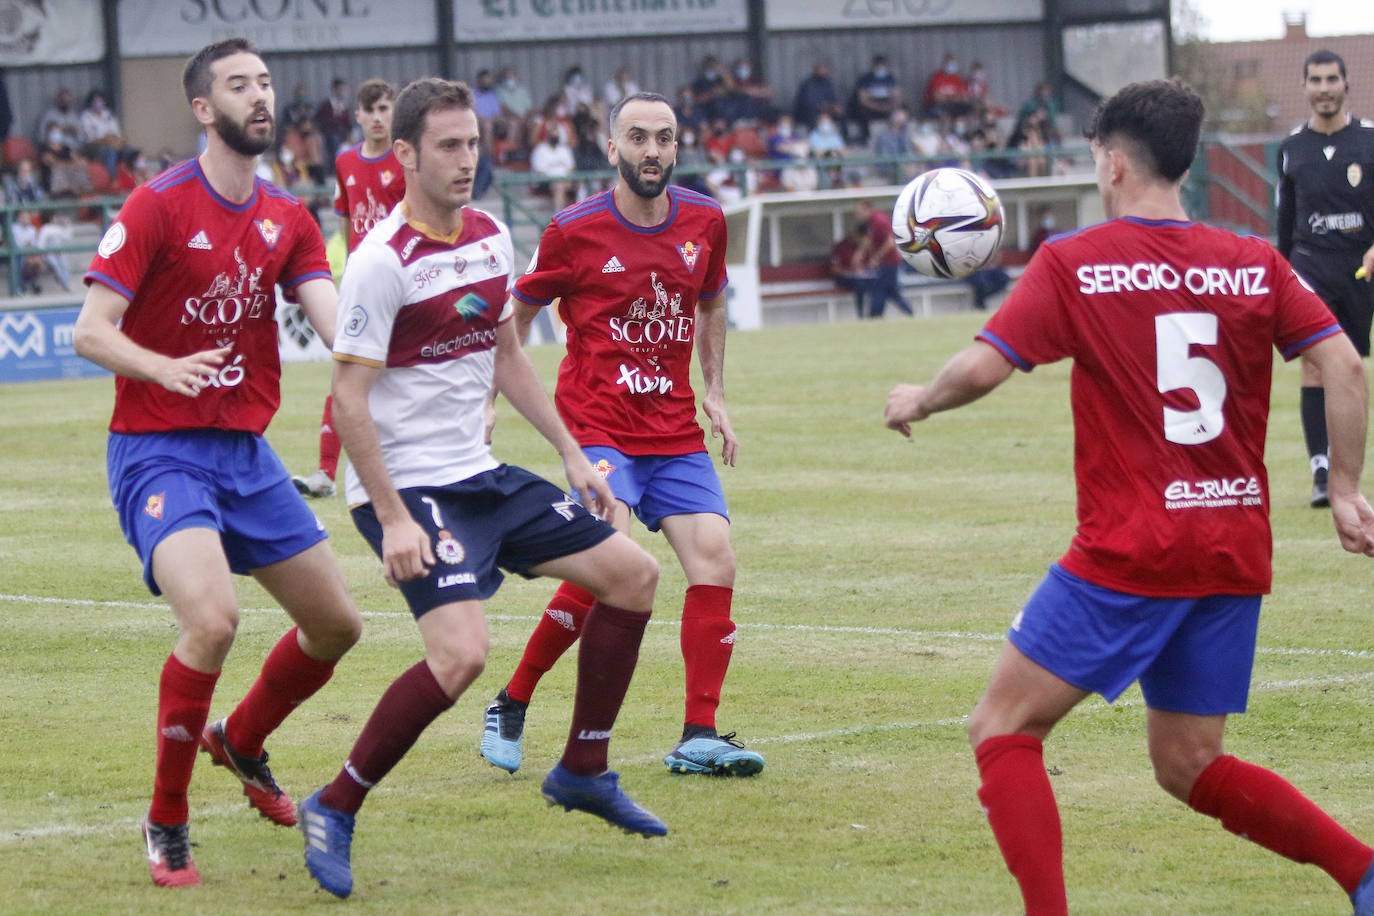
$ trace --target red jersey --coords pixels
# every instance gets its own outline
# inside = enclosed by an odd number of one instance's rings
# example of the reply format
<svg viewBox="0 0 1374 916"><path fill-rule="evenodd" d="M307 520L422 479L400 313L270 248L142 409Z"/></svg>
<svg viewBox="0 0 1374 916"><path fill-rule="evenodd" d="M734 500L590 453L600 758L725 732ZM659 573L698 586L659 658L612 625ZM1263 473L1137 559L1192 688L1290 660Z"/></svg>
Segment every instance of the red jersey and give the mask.
<svg viewBox="0 0 1374 916"><path fill-rule="evenodd" d="M1196 223L1118 219L1043 244L1013 291L978 336L1023 370L1068 357L1074 360L1071 377L1079 528L1061 565L1075 576L1117 591L1156 597L1260 594L1270 590L1272 553L1267 476L1263 462L1274 346L1289 360L1320 339L1342 333L1329 311L1267 243Z"/></svg>
<svg viewBox="0 0 1374 916"><path fill-rule="evenodd" d="M512 295L524 302L544 306L561 296L560 315L567 328L567 354L559 368L555 402L564 421L581 446L605 445L631 455L675 455L704 451L704 436L696 417L696 403L689 376L698 301L717 298L725 288L726 223L718 203L712 198L678 186L669 186L670 213L662 225L646 228L630 224L616 210L611 190L599 193L556 214L545 231L529 270L517 280Z"/></svg>
<svg viewBox="0 0 1374 916"><path fill-rule="evenodd" d="M333 209L345 221L348 250L351 254L366 234L375 224L385 218L404 196L405 184L403 170L390 147L384 155L375 159L363 157L360 146L340 153L335 160L336 186Z"/></svg>
<svg viewBox="0 0 1374 916"><path fill-rule="evenodd" d="M279 405L280 362L275 314L275 284L288 290L309 279L331 277L318 224L298 199L258 178L251 198L243 204L230 203L212 190L197 160L189 160L169 169L132 192L101 241L84 280L105 285L130 301L119 328L136 344L175 358L233 343L233 350L217 375L195 399L168 391L158 384L117 376L111 432L137 433L209 427L263 433Z"/></svg>

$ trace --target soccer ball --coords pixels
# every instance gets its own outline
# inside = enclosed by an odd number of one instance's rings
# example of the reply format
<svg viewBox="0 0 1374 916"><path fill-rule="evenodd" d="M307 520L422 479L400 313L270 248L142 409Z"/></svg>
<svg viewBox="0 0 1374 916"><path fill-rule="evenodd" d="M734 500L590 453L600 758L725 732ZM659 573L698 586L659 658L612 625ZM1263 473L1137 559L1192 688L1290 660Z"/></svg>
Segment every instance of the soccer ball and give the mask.
<svg viewBox="0 0 1374 916"><path fill-rule="evenodd" d="M908 264L923 274L940 279L961 279L986 266L997 253L1003 235L1004 211L996 192L983 178L966 170L946 167L927 171L908 183L898 197L893 210L892 222L896 246Z"/></svg>

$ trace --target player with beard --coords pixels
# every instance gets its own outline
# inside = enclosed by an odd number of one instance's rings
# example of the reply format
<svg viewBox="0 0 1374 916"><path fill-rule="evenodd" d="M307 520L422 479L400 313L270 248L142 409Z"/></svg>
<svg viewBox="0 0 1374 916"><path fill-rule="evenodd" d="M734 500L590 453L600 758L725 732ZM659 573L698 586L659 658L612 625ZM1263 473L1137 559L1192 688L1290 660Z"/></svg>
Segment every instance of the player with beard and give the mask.
<svg viewBox="0 0 1374 916"><path fill-rule="evenodd" d="M612 523L628 532L632 510L650 532L662 530L682 565L687 581L680 640L686 671L686 704L682 737L664 761L671 772L747 776L762 771L764 758L716 729L716 714L737 631L730 615L735 574L727 508L720 481L707 452L690 378L690 361L695 340L706 391L701 403L714 436L723 438L723 462L733 467L739 447L724 404L723 364L726 329L726 225L718 203L705 195L669 184L677 149L675 115L663 95L641 92L622 99L610 112L609 162L620 172L614 187L558 212L546 229L530 267L513 289L521 338L538 311L558 298L569 349L558 373L555 404L583 451L616 495ZM480 753L494 765L514 773L521 764L524 715L538 681L582 633L593 598L586 590L566 581L557 591L531 637L513 677L488 708Z"/></svg>
<svg viewBox="0 0 1374 916"><path fill-rule="evenodd" d="M1303 66L1304 88L1314 115L1281 143L1278 159L1278 248L1329 307L1362 356L1369 356L1374 299L1369 280L1374 274L1374 122L1355 119L1345 109L1348 85L1344 60L1332 51L1318 50L1308 56ZM1313 476L1311 506L1318 508L1328 506L1328 437L1323 384L1320 371L1309 359L1302 360L1300 413Z"/></svg>
<svg viewBox="0 0 1374 916"><path fill-rule="evenodd" d="M152 878L158 886L194 886L200 879L189 852L187 791L198 746L239 778L252 806L279 825L295 824L294 805L271 776L262 742L293 710L326 683L337 661L357 640L362 624L322 528L262 435L279 404L280 365L274 314L276 284L298 301L325 342L333 339L337 299L318 226L299 200L254 176L258 157L273 141L274 92L267 67L247 40L230 39L204 47L186 65L183 82L193 113L207 132L207 150L134 190L103 237L85 280L90 287L74 330L76 352L117 374L107 459L110 490L123 532L141 558L147 587L166 598L177 620L178 640L162 669L158 702L156 770L152 804L142 824ZM235 634L239 613L231 573L252 574L297 623L271 650L255 683L228 718L207 725L213 690Z"/></svg>

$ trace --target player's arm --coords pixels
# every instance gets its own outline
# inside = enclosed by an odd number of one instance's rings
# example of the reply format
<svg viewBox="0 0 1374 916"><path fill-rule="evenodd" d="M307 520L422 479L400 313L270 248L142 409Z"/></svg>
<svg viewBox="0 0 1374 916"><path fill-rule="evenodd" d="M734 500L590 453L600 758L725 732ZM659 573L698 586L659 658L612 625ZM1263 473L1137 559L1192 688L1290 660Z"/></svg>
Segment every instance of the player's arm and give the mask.
<svg viewBox="0 0 1374 916"><path fill-rule="evenodd" d="M1374 512L1359 489L1366 441L1368 402L1368 384L1362 361L1346 334L1336 334L1325 338L1303 352L1303 357L1319 369L1325 392L1330 464L1328 486L1333 517L1341 544L1348 551L1374 556Z"/></svg>
<svg viewBox="0 0 1374 916"><path fill-rule="evenodd" d="M558 415L531 363L521 347L513 319L498 324L494 365L495 389L504 395L516 409L559 452L573 494L592 512L603 518L609 518L615 502L614 497L605 480L594 472L581 449Z"/></svg>
<svg viewBox="0 0 1374 916"><path fill-rule="evenodd" d="M393 586L402 581L423 577L436 562L428 534L412 517L395 486L386 467L376 427L370 412L368 396L382 369L374 365L335 357L331 389L334 426L383 529L382 565L386 581Z"/></svg>
<svg viewBox="0 0 1374 916"><path fill-rule="evenodd" d="M514 331L522 346L528 339L529 332L535 318L543 307L529 303L517 298L512 297Z"/></svg>
<svg viewBox="0 0 1374 916"><path fill-rule="evenodd" d="M305 281L296 286L293 291L297 301L326 347L332 348L336 329L338 306L338 294L332 279L314 278Z"/></svg>
<svg viewBox="0 0 1374 916"><path fill-rule="evenodd" d="M926 419L930 414L963 406L986 395L1009 377L1014 367L995 347L980 340L954 356L941 370L929 385L897 385L888 396L884 417L886 426L910 437L912 423Z"/></svg>
<svg viewBox="0 0 1374 916"><path fill-rule="evenodd" d="M697 311L696 344L705 387L702 408L710 421L712 438L720 437L723 441L722 461L729 466L735 466L738 449L738 440L734 433L725 408L723 370L727 323L726 297L722 293L711 300L699 300Z"/></svg>
<svg viewBox="0 0 1374 916"><path fill-rule="evenodd" d="M175 358L143 347L136 343L119 328L119 323L130 303L123 295L99 282L92 282L74 327L73 345L79 355L119 375L136 380L155 383L174 393L194 398L206 384L208 379L216 375L232 350L232 345Z"/></svg>
<svg viewBox="0 0 1374 916"><path fill-rule="evenodd" d="M1276 189L1277 219L1277 249L1286 259L1290 258L1293 244L1294 222L1296 215L1295 191L1292 180L1285 171L1286 154L1280 148L1278 165L1280 178Z"/></svg>

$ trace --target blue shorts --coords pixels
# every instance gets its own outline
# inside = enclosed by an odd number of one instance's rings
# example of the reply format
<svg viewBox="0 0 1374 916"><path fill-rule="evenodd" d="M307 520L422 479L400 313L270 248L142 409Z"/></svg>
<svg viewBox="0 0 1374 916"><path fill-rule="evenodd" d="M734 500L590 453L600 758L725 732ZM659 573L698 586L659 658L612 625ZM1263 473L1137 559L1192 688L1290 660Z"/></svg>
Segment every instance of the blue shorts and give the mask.
<svg viewBox="0 0 1374 916"><path fill-rule="evenodd" d="M626 503L650 532L659 531L663 517L682 514L715 513L729 520L722 486L708 452L699 452L683 455L628 456L613 448L605 446L583 447L584 455L607 482L616 498Z"/></svg>
<svg viewBox="0 0 1374 916"><path fill-rule="evenodd" d="M325 529L296 490L280 460L261 436L239 431L196 429L155 433L133 434L111 433L107 448L107 470L111 495L125 537L141 557L145 582L154 595L162 594L151 572L154 547L170 534L189 528L208 528L218 531L231 570L238 575L292 557L326 538Z"/></svg>
<svg viewBox="0 0 1374 916"><path fill-rule="evenodd" d="M1086 582L1054 564L1013 622L1007 637L1023 654L1074 686L1100 694L1111 703L1134 681L1139 680L1149 708L1200 715L1216 715L1245 712L1252 669L1261 596L1216 595L1197 598L1154 598L1122 593Z"/></svg>
<svg viewBox="0 0 1374 916"><path fill-rule="evenodd" d="M540 564L596 546L616 533L614 527L592 515L554 484L518 467L505 465L448 486L406 488L399 491L413 518L429 533L437 564L423 577L399 583L401 591L416 618L433 608L458 601L488 599L496 592L504 577L498 566L528 578L536 577L530 570ZM351 509L355 525L378 556L382 556L382 529L370 501Z"/></svg>

